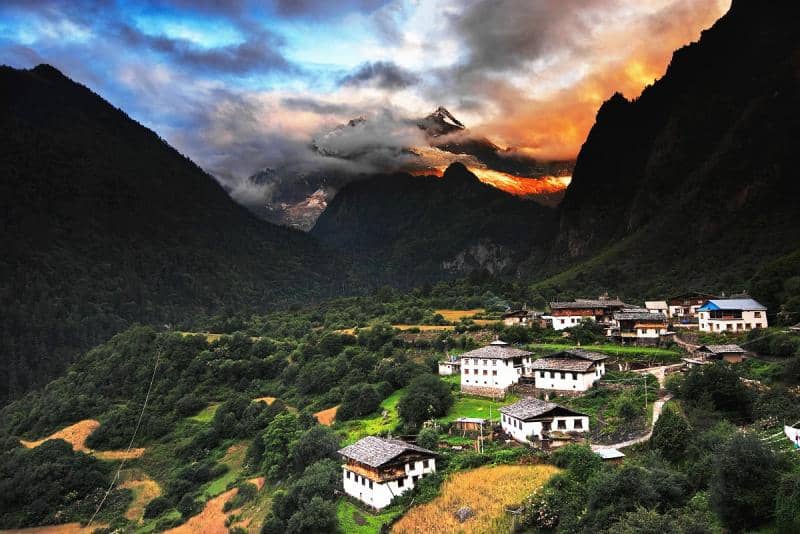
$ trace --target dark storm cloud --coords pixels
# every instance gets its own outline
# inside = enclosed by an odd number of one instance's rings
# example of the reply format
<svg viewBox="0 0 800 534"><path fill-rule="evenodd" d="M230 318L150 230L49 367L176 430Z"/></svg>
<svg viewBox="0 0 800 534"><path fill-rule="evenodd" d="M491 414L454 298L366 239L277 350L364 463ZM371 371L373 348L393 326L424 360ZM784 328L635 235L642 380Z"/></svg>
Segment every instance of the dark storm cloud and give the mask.
<svg viewBox="0 0 800 534"><path fill-rule="evenodd" d="M389 2L388 0L275 0L275 10L280 16L292 17L323 18L334 15L339 15L352 11L371 12Z"/></svg>
<svg viewBox="0 0 800 534"><path fill-rule="evenodd" d="M207 70L231 73L247 73L255 70L264 71L291 71L295 68L283 57L279 50L282 43L278 37L263 30L247 34L246 40L242 43L207 49L199 47L189 41L162 36L148 35L129 25L120 25L118 33L121 39L129 45L145 47L168 56L180 65Z"/></svg>
<svg viewBox="0 0 800 534"><path fill-rule="evenodd" d="M379 61L371 63L364 63L353 72L347 75L340 80L340 85L347 86L359 86L370 85L378 87L382 89L403 89L416 83L418 79L415 75L410 72L403 69L392 62Z"/></svg>

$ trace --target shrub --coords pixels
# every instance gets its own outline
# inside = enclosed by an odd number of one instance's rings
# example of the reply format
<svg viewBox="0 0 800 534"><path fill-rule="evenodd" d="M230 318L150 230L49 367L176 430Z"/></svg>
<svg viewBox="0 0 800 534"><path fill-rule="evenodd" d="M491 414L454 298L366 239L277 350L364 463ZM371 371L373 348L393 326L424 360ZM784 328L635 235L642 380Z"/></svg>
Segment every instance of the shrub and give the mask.
<svg viewBox="0 0 800 534"><path fill-rule="evenodd" d="M431 450L435 450L438 448L439 434L437 430L433 428L424 428L418 434L416 442L418 446Z"/></svg>
<svg viewBox="0 0 800 534"><path fill-rule="evenodd" d="M800 532L800 473L795 472L787 474L782 477L778 486L776 497L775 518L775 523L779 532L786 533L793 533Z"/></svg>
<svg viewBox="0 0 800 534"><path fill-rule="evenodd" d="M406 392L398 404L398 409L400 416L406 424L412 427L418 427L426 420L445 415L453 402L451 392L448 384L440 380L435 374L423 374L413 379L407 388Z"/></svg>
<svg viewBox="0 0 800 534"><path fill-rule="evenodd" d="M654 425L653 432L650 442L651 447L660 451L664 457L673 461L677 461L684 457L691 433L691 429L686 419L675 410L671 408L666 408Z"/></svg>
<svg viewBox="0 0 800 534"><path fill-rule="evenodd" d="M161 515L168 510L172 508L172 504L169 499L159 496L150 501L145 507L143 516L147 519L156 517Z"/></svg>

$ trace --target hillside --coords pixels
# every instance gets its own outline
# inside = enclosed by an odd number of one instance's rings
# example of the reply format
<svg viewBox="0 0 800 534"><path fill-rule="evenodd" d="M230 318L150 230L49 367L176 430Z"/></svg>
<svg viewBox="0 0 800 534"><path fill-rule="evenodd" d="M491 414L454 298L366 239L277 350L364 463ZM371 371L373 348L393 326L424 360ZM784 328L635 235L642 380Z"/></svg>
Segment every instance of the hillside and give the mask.
<svg viewBox="0 0 800 534"><path fill-rule="evenodd" d="M482 183L461 164L452 164L441 178L401 174L379 176L349 184L338 193L318 220L310 233L325 243L370 259L379 270L376 275L399 285L411 285L446 277L460 276L476 270L486 270L494 274L509 274L514 272L518 262L524 258L541 254L543 249L535 244L545 242L553 221L553 210L508 194Z"/></svg>
<svg viewBox="0 0 800 534"><path fill-rule="evenodd" d="M0 298L4 307L0 319L0 401L46 382L62 370L75 354L102 341L134 322L179 324L229 307L260 309L341 290L342 263L306 235L262 222L231 200L213 179L157 136L81 85L74 83L52 67L43 65L28 71L0 67L0 203Z"/></svg>
<svg viewBox="0 0 800 534"><path fill-rule="evenodd" d="M560 207L558 236L549 261L551 271L594 257L589 264L576 270L588 284L656 290L671 283L689 290L742 284L766 261L800 248L797 171L795 154L800 126L800 90L798 68L800 6L784 2L763 10L759 3L735 1L730 11L694 43L676 51L665 75L633 102L616 94L600 108L594 125L578 157L571 184ZM662 260L670 258L670 269L665 271ZM568 283L570 276L560 276L557 283Z"/></svg>

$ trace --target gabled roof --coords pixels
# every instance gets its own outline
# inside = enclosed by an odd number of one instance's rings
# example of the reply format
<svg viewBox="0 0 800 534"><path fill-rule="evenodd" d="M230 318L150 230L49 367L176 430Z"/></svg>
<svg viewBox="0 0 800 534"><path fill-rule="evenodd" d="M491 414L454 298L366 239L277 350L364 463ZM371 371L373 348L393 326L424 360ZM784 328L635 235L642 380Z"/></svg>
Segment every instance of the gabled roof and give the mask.
<svg viewBox="0 0 800 534"><path fill-rule="evenodd" d="M543 358L564 358L588 360L593 362L607 359L607 356L599 353L582 350L583 349L570 349L558 352L543 356Z"/></svg>
<svg viewBox="0 0 800 534"><path fill-rule="evenodd" d="M528 310L513 310L502 314L501 316L502 318L513 317L526 317L533 314L532 313L532 312Z"/></svg>
<svg viewBox="0 0 800 534"><path fill-rule="evenodd" d="M546 414L557 409L562 410L577 415L586 415L561 406L557 404L544 401L534 398L525 398L515 403L499 408L501 413L523 420L532 419Z"/></svg>
<svg viewBox="0 0 800 534"><path fill-rule="evenodd" d="M634 312L618 312L613 314L614 320L626 320L649 321L657 321L664 322L667 320L666 316L661 313L657 313L646 311L645 312L638 311Z"/></svg>
<svg viewBox="0 0 800 534"><path fill-rule="evenodd" d="M623 307L627 305L619 299L575 299L574 301L566 302L550 302L550 309L576 309L599 308Z"/></svg>
<svg viewBox="0 0 800 534"><path fill-rule="evenodd" d="M427 449L411 444L405 442L401 440L382 438L374 436L368 436L351 445L343 448L338 451L341 455L372 467L378 467L387 463L397 457L406 452L416 452L436 457L436 453Z"/></svg>
<svg viewBox="0 0 800 534"><path fill-rule="evenodd" d="M737 353L746 353L747 351L739 346L735 344L726 344L724 345L703 345L695 349L699 352L706 352L714 354Z"/></svg>
<svg viewBox="0 0 800 534"><path fill-rule="evenodd" d="M534 361L530 367L533 370L545 370L568 371L587 372L592 366L594 362L587 360L563 358L541 358Z"/></svg>
<svg viewBox="0 0 800 534"><path fill-rule="evenodd" d="M758 302L751 298L738 298L736 299L716 299L708 300L702 307L698 308L698 311L731 310L764 311L768 309Z"/></svg>
<svg viewBox="0 0 800 534"><path fill-rule="evenodd" d="M515 348L510 346L506 343L501 341L493 341L490 345L461 354L459 358L496 359L508 359L526 356L532 354L531 352Z"/></svg>

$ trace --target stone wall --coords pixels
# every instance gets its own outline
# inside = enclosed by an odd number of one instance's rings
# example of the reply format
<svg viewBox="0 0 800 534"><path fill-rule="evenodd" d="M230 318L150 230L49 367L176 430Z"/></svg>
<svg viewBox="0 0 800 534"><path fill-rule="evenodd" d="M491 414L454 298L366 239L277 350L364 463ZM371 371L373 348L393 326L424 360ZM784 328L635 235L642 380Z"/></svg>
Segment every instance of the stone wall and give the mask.
<svg viewBox="0 0 800 534"><path fill-rule="evenodd" d="M461 392L467 394L482 396L487 397L499 398L503 398L506 392L504 389L489 387L467 385L461 384Z"/></svg>

